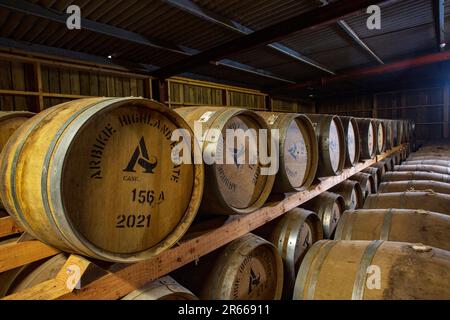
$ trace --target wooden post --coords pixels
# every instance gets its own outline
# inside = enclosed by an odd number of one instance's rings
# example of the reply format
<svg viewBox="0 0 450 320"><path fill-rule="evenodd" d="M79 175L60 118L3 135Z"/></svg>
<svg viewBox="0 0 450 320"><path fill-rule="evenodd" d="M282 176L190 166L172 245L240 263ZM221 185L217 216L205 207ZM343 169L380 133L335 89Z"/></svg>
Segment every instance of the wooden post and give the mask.
<svg viewBox="0 0 450 320"><path fill-rule="evenodd" d="M43 90L42 77L41 66L40 62L36 62L32 65L34 65L34 73L36 88L37 93L38 91L38 95L36 99L37 105L37 110L35 111L39 112L44 110L44 101Z"/></svg>
<svg viewBox="0 0 450 320"><path fill-rule="evenodd" d="M378 95L376 94L374 94L372 98L373 102L372 117L374 118L378 118Z"/></svg>
<svg viewBox="0 0 450 320"><path fill-rule="evenodd" d="M444 91L444 95L443 114L443 137L445 138L449 138L449 85L448 81L445 82Z"/></svg>
<svg viewBox="0 0 450 320"><path fill-rule="evenodd" d="M159 102L160 102L165 104L168 100L169 99L168 94L168 81L163 80L159 80ZM169 106L170 108L170 105Z"/></svg>
<svg viewBox="0 0 450 320"><path fill-rule="evenodd" d="M153 99L152 82L152 78L147 78L145 79L144 80L144 92L145 98Z"/></svg>

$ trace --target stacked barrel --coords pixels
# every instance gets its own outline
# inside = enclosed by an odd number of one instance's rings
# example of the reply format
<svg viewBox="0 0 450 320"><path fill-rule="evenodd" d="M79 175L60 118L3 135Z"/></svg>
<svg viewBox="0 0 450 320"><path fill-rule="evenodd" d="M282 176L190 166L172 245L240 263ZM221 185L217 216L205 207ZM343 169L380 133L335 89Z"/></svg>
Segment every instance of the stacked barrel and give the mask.
<svg viewBox="0 0 450 320"><path fill-rule="evenodd" d="M243 215L252 213L262 207L270 197L308 190L322 179L339 175L346 170L410 140L408 125L402 121L288 113L256 112L246 109L203 106L170 110L162 104L139 98L93 98L69 102L46 110L30 119L32 113L0 114L0 145L2 149L0 194L5 209L28 234L64 252L71 252L106 261L126 263L141 261L154 256L173 246L187 231L198 213L203 214L200 220L208 221L218 216ZM385 160L361 172L257 230L202 258L199 263L189 265L130 294L124 299L137 300L160 299L274 299L299 297L299 276L305 289L308 282L305 271L322 245L328 248L328 242L321 242L347 232L341 225L348 220L347 215L370 202L375 193L389 187L378 185L392 171L419 164L404 163L399 167L394 166L407 157L405 153ZM54 277L68 256L62 255L0 275L5 280L0 292L4 295L13 293ZM273 164L261 161L262 148L277 154L278 171L267 174L261 174ZM193 147L179 153L179 159L191 159L190 163L174 163L175 145L180 141ZM226 140L228 130L240 130L246 133L245 139ZM257 146L258 161L249 164L251 143ZM268 142L261 141L260 131L267 131ZM172 141L175 129L184 129L178 133L179 141ZM232 163L216 161L220 157L233 159ZM437 190L446 190L444 186L435 181L434 186ZM271 143L272 132L277 129L277 138ZM420 164L427 169L435 164Z"/></svg>
<svg viewBox="0 0 450 320"><path fill-rule="evenodd" d="M392 159L386 159L373 166L380 172L378 192L368 196L363 209L346 211L339 221L333 241L318 241L309 251L300 267L295 286L293 299L450 299L450 280L446 271L450 266L450 179L450 164L449 160L450 150L449 146L431 146L422 148L398 165L392 166Z"/></svg>

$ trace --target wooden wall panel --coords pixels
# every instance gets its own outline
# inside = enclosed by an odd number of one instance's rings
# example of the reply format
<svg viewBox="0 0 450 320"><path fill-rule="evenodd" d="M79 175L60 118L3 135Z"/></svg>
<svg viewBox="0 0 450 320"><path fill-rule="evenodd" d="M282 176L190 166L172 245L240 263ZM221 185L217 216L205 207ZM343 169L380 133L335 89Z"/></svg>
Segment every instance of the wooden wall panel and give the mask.
<svg viewBox="0 0 450 320"><path fill-rule="evenodd" d="M271 103L272 111L277 112L282 112L305 113L314 113L316 112L315 107L315 103L313 102L293 101L278 99L271 99Z"/></svg>
<svg viewBox="0 0 450 320"><path fill-rule="evenodd" d="M9 55L8 57L0 59L0 110L8 111L17 110L29 110L35 112L51 106L75 99L93 96L109 96L113 97L132 96L139 96L151 98L144 88L146 76L129 73L106 71L95 66L84 68L68 63L61 65L50 60L41 61L30 58L16 57ZM38 80L40 78L42 86L39 91Z"/></svg>

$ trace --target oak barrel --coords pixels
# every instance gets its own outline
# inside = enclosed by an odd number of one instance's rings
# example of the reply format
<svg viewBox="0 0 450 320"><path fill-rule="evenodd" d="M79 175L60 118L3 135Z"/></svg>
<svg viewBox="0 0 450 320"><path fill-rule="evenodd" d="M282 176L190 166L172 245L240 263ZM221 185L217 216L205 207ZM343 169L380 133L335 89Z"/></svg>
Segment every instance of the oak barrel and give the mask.
<svg viewBox="0 0 450 320"><path fill-rule="evenodd" d="M260 237L253 234L248 234L207 256L201 258L197 264L192 263L185 267L174 272L172 276L175 280L192 291L198 297L202 300L278 300L282 297L283 281L283 261L274 245Z"/></svg>
<svg viewBox="0 0 450 320"><path fill-rule="evenodd" d="M28 120L36 114L29 112L16 111L6 112L0 111L0 153L8 141L15 131Z"/></svg>
<svg viewBox="0 0 450 320"><path fill-rule="evenodd" d="M425 172L405 171L403 172L395 171L391 171L393 172L388 172L383 176L382 181L385 182L401 181L422 180L428 180L442 182L450 183L450 175L441 174L437 173Z"/></svg>
<svg viewBox="0 0 450 320"><path fill-rule="evenodd" d="M429 180L430 181L424 180L412 180L408 181L384 182L379 186L378 193L390 193L410 191L422 191L431 190L438 193L449 194L450 196L450 183L441 182Z"/></svg>
<svg viewBox="0 0 450 320"><path fill-rule="evenodd" d="M357 122L355 118L351 117L340 117L343 125L344 130L344 134L346 142L346 148L345 167L349 168L355 166L359 161L361 151L360 148L360 143L359 130Z"/></svg>
<svg viewBox="0 0 450 320"><path fill-rule="evenodd" d="M188 125L182 118L162 104L141 98L92 98L68 102L46 110L33 118L15 132L5 148L1 164L1 172L6 178L1 181L1 197L9 214L15 218L23 229L38 239L64 251L79 253L103 260L118 262L134 262L149 258L174 245L186 231L193 220L200 204L203 186L203 165L174 164L171 154L174 143L170 140L175 129L182 128L187 132L191 132ZM184 142L191 138L191 144L195 143L192 133Z"/></svg>
<svg viewBox="0 0 450 320"><path fill-rule="evenodd" d="M393 125L391 121L389 120L380 120L384 123L386 130L386 150L389 150L395 147L394 134Z"/></svg>
<svg viewBox="0 0 450 320"><path fill-rule="evenodd" d="M6 296L17 293L41 283L55 278L62 268L67 259L66 254L59 254L51 258L32 263L26 265L0 274L0 298Z"/></svg>
<svg viewBox="0 0 450 320"><path fill-rule="evenodd" d="M415 243L420 243L445 250L450 251L450 216L432 212L421 210L389 209L373 209L371 210L365 210L347 211L343 214L336 230L334 240L380 240Z"/></svg>
<svg viewBox="0 0 450 320"><path fill-rule="evenodd" d="M271 231L267 238L277 249L283 260L284 266L284 276L283 297L287 298L292 296L295 279L297 273L304 256L311 246L316 242L323 239L323 232L322 225L318 216L314 212L298 208L294 208L270 225Z"/></svg>
<svg viewBox="0 0 450 320"><path fill-rule="evenodd" d="M324 236L326 238L331 238L334 232L341 215L345 210L345 203L344 199L341 195L329 192L324 192L319 195L301 206L307 209L316 212L320 219L322 223Z"/></svg>
<svg viewBox="0 0 450 320"><path fill-rule="evenodd" d="M173 301L180 300L199 300L192 292L182 286L172 278L169 276L165 276L146 285L141 288L136 290L126 296L121 300L169 300Z"/></svg>
<svg viewBox="0 0 450 320"><path fill-rule="evenodd" d="M356 120L358 124L360 138L361 146L361 159L365 160L374 158L376 151L376 146L377 142L376 138L376 125L374 120L368 119L361 119L357 118Z"/></svg>
<svg viewBox="0 0 450 320"><path fill-rule="evenodd" d="M313 125L307 116L299 114L286 113L258 112L259 115L263 117L271 129L279 130L279 169L275 181L273 189L274 193L283 193L301 191L309 187L314 180L317 170L319 158L318 144Z"/></svg>
<svg viewBox="0 0 450 320"><path fill-rule="evenodd" d="M399 193L388 193L372 195L367 198L365 202L364 209L387 209L391 208L402 209L421 209L444 214L450 214L450 195L443 194L434 192L430 190L431 191L414 191Z"/></svg>
<svg viewBox="0 0 450 320"><path fill-rule="evenodd" d="M362 189L364 198L365 199L370 195L374 193L375 193L376 187L374 179L372 175L367 173L360 172L350 177L349 180L357 181L360 185Z"/></svg>
<svg viewBox="0 0 450 320"><path fill-rule="evenodd" d="M382 178L381 172L378 168L372 167L368 167L361 171L364 173L366 173L372 175L374 182L374 186L373 193L377 193L378 191L378 186L381 181L381 176Z"/></svg>
<svg viewBox="0 0 450 320"><path fill-rule="evenodd" d="M377 120L375 121L376 125L377 141L376 153L379 155L383 153L386 149L386 145L387 135L385 123L381 120Z"/></svg>
<svg viewBox="0 0 450 320"><path fill-rule="evenodd" d="M408 160L403 163L403 165L433 165L446 167L450 167L450 161L440 160L434 159L431 159L427 160Z"/></svg>
<svg viewBox="0 0 450 320"><path fill-rule="evenodd" d="M359 182L351 180L345 180L338 185L329 190L332 192L340 195L344 198L345 206L345 210L353 210L358 209L362 207L364 203L364 195L363 191Z"/></svg>
<svg viewBox="0 0 450 320"><path fill-rule="evenodd" d="M426 172L450 175L450 167L446 167L435 165L407 165L401 164L403 165L395 166L393 171L399 171L406 172L404 171L422 172Z"/></svg>
<svg viewBox="0 0 450 320"><path fill-rule="evenodd" d="M339 175L343 170L345 162L346 146L342 122L338 116L326 115L308 114L308 116L314 125L319 145L319 163L317 173L317 177L322 177Z"/></svg>
<svg viewBox="0 0 450 320"><path fill-rule="evenodd" d="M447 273L450 268L450 252L420 244L376 240L372 241L327 241L323 240L316 243L308 252L302 264L297 277L293 300L375 300L450 299L450 278Z"/></svg>
<svg viewBox="0 0 450 320"><path fill-rule="evenodd" d="M259 145L259 133L261 129L268 132L267 148L270 152L270 130L263 118L253 111L237 108L201 106L203 107L189 107L179 108L175 110L194 130L196 126L203 131L196 133L198 139L203 141L202 151L204 155L210 155L214 158L219 158L219 161L205 161L205 188L200 210L201 213L222 215L245 214L250 213L260 208L266 201L272 190L275 181L276 171L270 175L262 174L262 169L268 167L261 164ZM231 146L227 145L226 133L234 130L242 132L248 137L244 139L234 139ZM252 149L256 151L253 155L258 156L253 165L248 159ZM234 162L227 164L227 158Z"/></svg>

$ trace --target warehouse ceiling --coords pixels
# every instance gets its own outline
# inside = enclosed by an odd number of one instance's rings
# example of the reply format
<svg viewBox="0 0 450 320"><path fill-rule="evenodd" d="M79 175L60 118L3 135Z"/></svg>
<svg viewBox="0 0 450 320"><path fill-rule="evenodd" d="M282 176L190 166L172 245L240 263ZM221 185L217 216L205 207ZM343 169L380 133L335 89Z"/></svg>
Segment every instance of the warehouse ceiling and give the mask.
<svg viewBox="0 0 450 320"><path fill-rule="evenodd" d="M27 49L93 61L109 60L114 63L142 68L159 76L181 75L245 86L292 97L317 97L359 91L379 90L397 85L408 85L408 80L425 78L429 81L442 81L444 74L448 69L446 61L429 68L406 69L360 79L349 79L330 85L318 85L298 86L306 81L342 75L354 70L386 64L438 52L440 42L449 42L450 1L420 0L381 1L381 30L369 30L366 25L369 15L360 10L354 15L325 24L311 25L298 31L278 36L271 41L249 46L243 50L231 50L233 43L242 39L254 40L259 31L263 36L267 28L297 17L303 17L305 22L320 21L323 12L330 11L330 6L348 3L350 1L300 0L88 0L68 0L0 0L0 47ZM70 5L79 5L83 19L81 30L70 30L65 27L66 9ZM201 56L220 58L201 60ZM213 50L222 47L220 52Z"/></svg>

